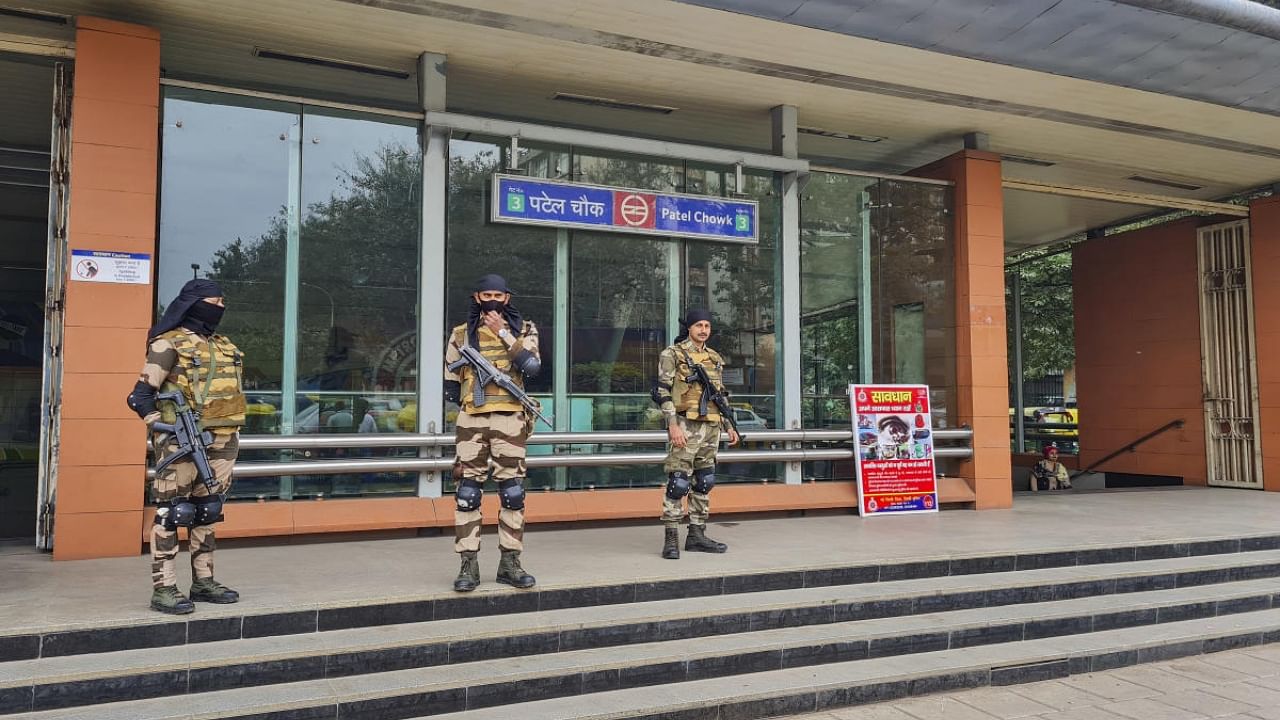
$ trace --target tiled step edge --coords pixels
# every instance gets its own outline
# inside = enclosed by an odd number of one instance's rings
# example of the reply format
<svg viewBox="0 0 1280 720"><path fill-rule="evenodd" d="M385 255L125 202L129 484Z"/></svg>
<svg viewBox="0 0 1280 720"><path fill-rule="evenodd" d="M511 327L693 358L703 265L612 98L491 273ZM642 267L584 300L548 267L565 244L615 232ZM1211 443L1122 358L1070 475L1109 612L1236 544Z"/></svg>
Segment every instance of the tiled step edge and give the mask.
<svg viewBox="0 0 1280 720"><path fill-rule="evenodd" d="M652 654L651 648L671 639L683 648L691 637L655 639L636 649L636 661L610 659L601 664L589 651L538 672L516 670L516 676L503 677L502 660L523 655L596 650L609 646L532 649L513 642L504 652L468 657L457 662L484 664L453 674L466 695L468 709L516 702L765 671L1039 639L1259 611L1280 606L1280 589L1257 581L1235 592L1191 593L1191 597L1158 601L1153 597L1104 611L1084 600L1084 607L1071 607L1072 600L1046 609L1021 606L996 618L979 616L985 609L961 611L966 616L938 620L937 626L916 621L889 632L873 623L861 632L847 621L842 629L826 625L804 625L815 629L831 627L831 632L794 633L795 626L756 628L727 643L708 642L709 649ZM445 690L429 671L448 659L416 647L390 649L382 659L375 653L323 655L217 667L191 666L184 678L181 668L124 676L117 675L88 680L68 680L0 689L0 713L46 710L312 680L347 678L368 673L392 673L360 683L371 692L382 685L397 688L383 700L397 694L420 695L426 682L433 694ZM410 666L419 672L400 672Z"/></svg>
<svg viewBox="0 0 1280 720"><path fill-rule="evenodd" d="M300 610L173 620L165 619L106 627L77 628L0 635L0 662L141 648L174 646L224 640L320 632L329 630L595 606L779 590L1116 563L1199 556L1231 554L1280 549L1280 534L1017 554L995 554L875 564L799 569L663 580L641 580L619 584L577 587L552 587L519 592L498 590L462 595L433 595L416 599L316 607Z"/></svg>

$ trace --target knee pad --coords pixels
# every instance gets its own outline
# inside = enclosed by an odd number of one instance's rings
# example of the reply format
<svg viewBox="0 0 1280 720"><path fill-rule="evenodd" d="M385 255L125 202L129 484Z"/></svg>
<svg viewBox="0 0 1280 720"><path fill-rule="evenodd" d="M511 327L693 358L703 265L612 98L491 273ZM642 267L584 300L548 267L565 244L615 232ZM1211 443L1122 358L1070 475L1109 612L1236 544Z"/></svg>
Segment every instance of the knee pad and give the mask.
<svg viewBox="0 0 1280 720"><path fill-rule="evenodd" d="M167 530L172 531L180 527L192 527L197 513L196 505L186 498L160 504L157 508L155 519L155 523L161 525Z"/></svg>
<svg viewBox="0 0 1280 720"><path fill-rule="evenodd" d="M192 525L197 526L211 525L224 519L222 512L224 504L222 496L195 497L191 500L195 506L195 515Z"/></svg>
<svg viewBox="0 0 1280 720"><path fill-rule="evenodd" d="M679 500L685 497L690 491L690 481L688 475L683 471L677 471L669 473L666 488L666 496L673 500Z"/></svg>
<svg viewBox="0 0 1280 720"><path fill-rule="evenodd" d="M703 494L709 493L715 485L714 467L694 469L694 476L692 484L693 491Z"/></svg>
<svg viewBox="0 0 1280 720"><path fill-rule="evenodd" d="M483 492L481 484L472 479L466 478L461 481L455 493L456 505L458 510L466 512L476 511L480 509Z"/></svg>
<svg viewBox="0 0 1280 720"><path fill-rule="evenodd" d="M526 495L521 480L515 479L500 481L499 486L501 507L510 510L521 510L524 508Z"/></svg>

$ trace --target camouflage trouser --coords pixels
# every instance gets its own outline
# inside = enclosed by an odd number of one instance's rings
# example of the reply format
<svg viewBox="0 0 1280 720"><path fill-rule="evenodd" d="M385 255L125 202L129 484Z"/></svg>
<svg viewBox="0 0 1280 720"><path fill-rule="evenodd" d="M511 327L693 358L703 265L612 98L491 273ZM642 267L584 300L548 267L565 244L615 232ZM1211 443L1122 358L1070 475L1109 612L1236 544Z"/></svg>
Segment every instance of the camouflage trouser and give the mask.
<svg viewBox="0 0 1280 720"><path fill-rule="evenodd" d="M456 452L461 478L469 479L483 485L492 465L494 481L515 480L522 483L526 474L526 442L533 428L523 412L492 412L471 414L458 413L456 430ZM455 552L479 551L482 520L482 510L466 511L455 509ZM499 546L504 549L523 550L524 511L504 508L499 510Z"/></svg>
<svg viewBox="0 0 1280 720"><path fill-rule="evenodd" d="M184 497L203 497L210 494L205 485L197 480L197 472L193 461L183 459L167 467L154 481L154 497L158 503ZM152 558L152 578L154 587L176 586L176 558L179 548L177 530L168 530L159 522L154 522L151 529L150 542ZM216 494L225 494L231 486L231 477L238 450L238 434L214 435L214 441L207 451L216 480ZM213 576L213 556L216 546L214 526L208 525L189 528L189 548L193 578L208 578ZM165 456L178 450L175 443L169 442L164 449Z"/></svg>
<svg viewBox="0 0 1280 720"><path fill-rule="evenodd" d="M684 448L677 448L668 443L668 454L664 464L664 472L668 474L678 471L689 473L691 481L693 470L714 467L721 431L720 423L692 420L677 415L677 421L686 434L686 444ZM689 523L697 525L705 525L709 517L710 506L708 494L691 491L688 495L688 505ZM681 501L672 499L665 494L664 485L662 521L666 527L677 527L684 513Z"/></svg>

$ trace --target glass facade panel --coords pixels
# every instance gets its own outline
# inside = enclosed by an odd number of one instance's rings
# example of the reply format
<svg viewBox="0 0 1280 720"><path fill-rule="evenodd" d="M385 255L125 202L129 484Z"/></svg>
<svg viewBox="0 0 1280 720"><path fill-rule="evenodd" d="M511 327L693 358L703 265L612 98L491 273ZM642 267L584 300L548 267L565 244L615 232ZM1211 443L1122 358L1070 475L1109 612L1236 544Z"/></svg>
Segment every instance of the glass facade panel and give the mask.
<svg viewBox="0 0 1280 720"><path fill-rule="evenodd" d="M850 427L848 384L858 382L929 384L935 428L955 426L954 253L951 187L832 173L814 173L802 196L801 229L803 426L845 429ZM853 461L805 463L804 475L823 479L853 479Z"/></svg>
<svg viewBox="0 0 1280 720"><path fill-rule="evenodd" d="M543 372L527 384L561 431L660 430L662 417L649 398L659 354L678 330L677 320L688 306L708 307L716 320L712 345L724 355L733 411L749 442L751 431L778 428L778 356L780 197L774 176L748 174L741 189L731 168L527 144L520 149L520 173L653 191L753 198L760 205L760 242L753 245L489 223L488 206L492 174L509 166L506 139L453 138L449 147L445 288L420 288L421 160L416 122L171 89L166 95L159 285L161 303L172 297L190 272L220 280L228 289L227 333L246 351L250 414L245 433L301 433L414 432L420 382L442 382L440 374L417 378L419 309L445 313L447 327L466 321L475 279L489 272L503 274L515 292L513 302L539 329ZM816 172L801 197L801 382L803 427L849 428L847 384L858 381L929 383L938 427L953 425L954 347L953 255L949 187ZM417 489L416 473L252 479L236 482L236 497L301 497L411 493ZM664 479L654 465L533 469L529 487L552 489L656 486ZM781 478L780 464L724 464L717 475L726 482ZM590 444L558 451L578 453L661 453L661 444ZM305 457L415 456L417 448L330 450ZM808 463L804 475L823 479L852 477L852 463ZM243 459L293 459L293 452L246 453ZM446 433L456 421L457 407L445 407ZM529 455L550 454L553 447L534 444Z"/></svg>
<svg viewBox="0 0 1280 720"><path fill-rule="evenodd" d="M161 180L161 213L157 281L158 314L193 275L218 280L226 294L227 310L219 330L233 339L245 354L244 382L247 404L245 435L280 433L282 382L285 362L283 325L285 294L283 266L289 226L290 190L297 187L300 115L298 106L262 101L228 104L224 95L170 88L165 93ZM232 498L278 497L281 491L280 477L237 479L231 493ZM242 452L243 460L277 460L280 453Z"/></svg>
<svg viewBox="0 0 1280 720"><path fill-rule="evenodd" d="M286 416L283 394L291 376L298 390L291 399L292 433L402 432L415 430L419 221L421 202L421 176L416 125L352 115L313 112L298 105L260 102L213 93L168 89L165 104L158 298L166 303L192 275L206 276L223 284L229 309L220 329L237 343L246 356L245 386L248 403L245 434L281 433ZM416 473L239 478L231 497L341 496L415 492ZM416 448L378 450L337 450L307 453L306 458L417 454ZM242 460L292 459L294 452L245 451ZM297 271L288 268L291 250L300 258Z"/></svg>
<svg viewBox="0 0 1280 720"><path fill-rule="evenodd" d="M296 433L390 433L415 431L417 385L418 263L420 239L421 163L415 124L309 110L303 113L297 330L297 386L294 427ZM418 481L416 473L303 476L294 481L294 493L303 496L342 496L414 492ZM333 450L318 455L329 458L373 455L371 451ZM414 456L416 448L377 452Z"/></svg>

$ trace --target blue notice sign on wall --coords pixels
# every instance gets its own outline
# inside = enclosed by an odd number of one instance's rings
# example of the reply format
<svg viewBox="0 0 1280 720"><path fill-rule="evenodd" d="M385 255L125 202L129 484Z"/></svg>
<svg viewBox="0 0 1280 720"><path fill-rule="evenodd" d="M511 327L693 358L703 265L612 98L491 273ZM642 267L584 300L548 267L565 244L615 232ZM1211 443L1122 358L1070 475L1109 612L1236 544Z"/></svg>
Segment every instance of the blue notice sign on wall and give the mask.
<svg viewBox="0 0 1280 720"><path fill-rule="evenodd" d="M498 222L590 229L594 230L751 243L758 242L758 205L755 201L722 199L704 196L655 192L495 174L493 178L493 199L491 205L491 221Z"/></svg>

